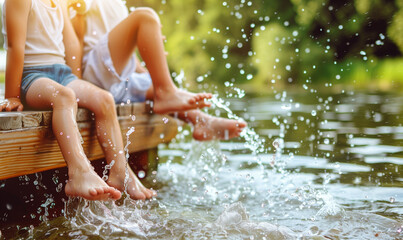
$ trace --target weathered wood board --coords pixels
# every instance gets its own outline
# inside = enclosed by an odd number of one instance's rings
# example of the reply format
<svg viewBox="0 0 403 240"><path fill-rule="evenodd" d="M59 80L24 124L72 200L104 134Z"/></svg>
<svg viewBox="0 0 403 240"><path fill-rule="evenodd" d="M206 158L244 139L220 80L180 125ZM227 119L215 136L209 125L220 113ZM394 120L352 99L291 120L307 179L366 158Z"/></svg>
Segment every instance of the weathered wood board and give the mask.
<svg viewBox="0 0 403 240"><path fill-rule="evenodd" d="M51 123L52 111L38 112L14 112L10 113L0 112L0 180L18 176L65 166L65 163L56 140L52 132ZM166 143L176 136L177 132L177 121L173 118L167 115L160 115L152 113L148 104L144 103L137 103L125 105L117 105L118 117L125 145L128 139L130 143L127 148L129 153L135 152L156 147L159 143ZM79 109L77 116L78 126L83 139L83 148L89 160L103 158L103 153L96 136L95 131L95 126L92 113L84 109ZM134 132L128 136L125 135L131 127L134 127Z"/></svg>

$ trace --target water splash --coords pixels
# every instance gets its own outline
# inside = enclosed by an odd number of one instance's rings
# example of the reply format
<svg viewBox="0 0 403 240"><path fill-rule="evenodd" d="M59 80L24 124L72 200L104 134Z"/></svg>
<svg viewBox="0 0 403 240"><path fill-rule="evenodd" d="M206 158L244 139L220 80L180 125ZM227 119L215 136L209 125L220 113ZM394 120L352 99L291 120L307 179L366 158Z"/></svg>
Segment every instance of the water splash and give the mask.
<svg viewBox="0 0 403 240"><path fill-rule="evenodd" d="M128 161L130 155L129 154L129 149L128 149L131 143L130 139L130 135L135 131L135 127L131 127L126 133L126 144L124 148L126 160L125 175L124 183L125 189L125 191L127 191L127 187L129 182L129 176L130 178L129 171L129 166L130 168Z"/></svg>
<svg viewBox="0 0 403 240"><path fill-rule="evenodd" d="M127 238L144 239L153 237L153 233L150 233L154 224L149 216L150 214L150 205L143 204L144 202L131 200L123 201L117 204L112 201L105 202L97 201L90 201L80 198L69 198L65 205L64 211L70 228L81 235L92 236L102 236L103 239L117 239L122 237Z"/></svg>
<svg viewBox="0 0 403 240"><path fill-rule="evenodd" d="M339 205L340 199L331 195L326 187L331 186L332 172L327 170L328 164L322 168L306 173L299 173L297 168L290 169L294 164L298 164L299 159L286 153L288 144L284 141L287 129L285 122L280 128L279 138L273 141L274 154L259 153L266 171L259 171L250 152L243 144L233 143L223 143L221 149L218 142L208 143L184 143L177 149L165 149L168 163L160 162L158 173L158 199L145 202L141 205L129 199L121 200L114 204L106 202L101 206L86 205L78 212L55 226L53 223L43 230L49 234L38 235L38 231L33 231L34 239L41 239L52 236L55 228L59 228L64 236L112 239L124 238L145 239L264 239L271 230L278 233L281 226L288 226L297 239L328 239L401 239L401 223L369 213L363 214L357 212L361 210L361 204L370 204L369 208L377 211L376 207L383 204L371 199L359 200L354 199L352 204L358 211L345 210ZM401 205L399 194L392 199L389 194L383 200L397 210ZM316 162L318 158L308 157L304 160L305 164ZM337 168L332 169L335 174L342 169L342 161ZM311 118L311 108L305 114ZM233 149L234 145L242 145L240 149ZM366 191L355 187L354 191ZM326 169L326 174L321 173L322 169ZM101 234L95 237L94 233ZM164 151L163 145L160 153ZM230 107L224 102L225 106Z"/></svg>
<svg viewBox="0 0 403 240"><path fill-rule="evenodd" d="M225 210L217 219L211 227L212 228L218 227L221 231L224 230L228 236L242 234L249 236L249 239L280 239L287 240L296 239L296 235L293 231L286 227L282 226L278 226L265 222L254 222L250 220L246 210L241 202L236 202L225 209Z"/></svg>
<svg viewBox="0 0 403 240"><path fill-rule="evenodd" d="M105 182L106 181L108 180L108 172L113 166L115 164L115 160L112 160L110 163L110 164L105 165L105 169L104 169L102 178Z"/></svg>
<svg viewBox="0 0 403 240"><path fill-rule="evenodd" d="M251 150L253 155L256 156L260 153L265 153L266 149L264 148L265 140L260 137L255 131L248 126L241 132L240 137L241 137L245 139L245 147L246 147ZM212 99L210 99L214 106L213 108L215 107L223 109L226 113L228 119L233 119L239 121L243 121L243 119L239 117L234 113L232 111L228 106L229 106L228 102L227 102L221 98L220 99L216 93L215 95L213 95ZM260 160L258 157L258 161L260 162Z"/></svg>

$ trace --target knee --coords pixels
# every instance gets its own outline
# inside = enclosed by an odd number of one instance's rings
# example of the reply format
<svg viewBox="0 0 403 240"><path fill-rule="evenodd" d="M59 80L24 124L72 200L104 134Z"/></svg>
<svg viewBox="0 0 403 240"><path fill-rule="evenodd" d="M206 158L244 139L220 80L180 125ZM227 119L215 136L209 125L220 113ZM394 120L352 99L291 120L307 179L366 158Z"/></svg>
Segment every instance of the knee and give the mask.
<svg viewBox="0 0 403 240"><path fill-rule="evenodd" d="M113 116L116 114L115 103L114 99L111 93L107 91L103 90L101 90L96 94L96 98L94 100L94 107L92 110L95 114L97 116L101 116L99 115L106 116Z"/></svg>
<svg viewBox="0 0 403 240"><path fill-rule="evenodd" d="M58 107L72 107L76 108L77 106L77 101L76 96L73 90L69 88L65 87L62 88L58 89L57 89L53 95L54 96L53 107L53 108Z"/></svg>
<svg viewBox="0 0 403 240"><path fill-rule="evenodd" d="M152 8L146 7L139 7L134 10L132 14L136 17L143 22L155 23L156 24L161 25L159 16L158 15Z"/></svg>

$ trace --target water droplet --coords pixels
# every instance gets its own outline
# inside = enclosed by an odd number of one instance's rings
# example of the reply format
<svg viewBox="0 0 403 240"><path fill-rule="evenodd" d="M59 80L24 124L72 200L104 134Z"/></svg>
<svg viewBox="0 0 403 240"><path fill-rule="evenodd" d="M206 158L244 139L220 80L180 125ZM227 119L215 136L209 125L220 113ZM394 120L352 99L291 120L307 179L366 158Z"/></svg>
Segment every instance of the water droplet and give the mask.
<svg viewBox="0 0 403 240"><path fill-rule="evenodd" d="M12 210L12 205L8 203L6 205L7 210Z"/></svg>
<svg viewBox="0 0 403 240"><path fill-rule="evenodd" d="M126 134L126 136L130 136L135 130L135 127L131 127Z"/></svg>
<svg viewBox="0 0 403 240"><path fill-rule="evenodd" d="M169 121L169 119L165 117L163 117L162 120L164 123L165 124L167 124Z"/></svg>
<svg viewBox="0 0 403 240"><path fill-rule="evenodd" d="M279 143L276 139L274 142L273 140L273 147L276 149L280 148L279 147Z"/></svg>
<svg viewBox="0 0 403 240"><path fill-rule="evenodd" d="M362 178L360 177L356 177L353 182L355 184L360 184L362 182Z"/></svg>
<svg viewBox="0 0 403 240"><path fill-rule="evenodd" d="M56 192L61 192L63 187L63 184L61 183L60 182L56 188Z"/></svg>
<svg viewBox="0 0 403 240"><path fill-rule="evenodd" d="M374 43L376 43L376 45L383 45L384 43L380 40L378 40Z"/></svg>
<svg viewBox="0 0 403 240"><path fill-rule="evenodd" d="M311 113L312 116L316 116L317 114L316 110L312 110Z"/></svg>
<svg viewBox="0 0 403 240"><path fill-rule="evenodd" d="M145 171L142 171L142 170L138 172L138 177L141 179L143 179L146 175Z"/></svg>
<svg viewBox="0 0 403 240"><path fill-rule="evenodd" d="M281 106L281 109L286 110L290 110L292 106L290 105L292 104L285 104Z"/></svg>
<svg viewBox="0 0 403 240"><path fill-rule="evenodd" d="M227 140L229 139L229 131L226 129L224 132L224 139Z"/></svg>
<svg viewBox="0 0 403 240"><path fill-rule="evenodd" d="M390 197L390 202L393 203L395 202L395 198L394 197Z"/></svg>

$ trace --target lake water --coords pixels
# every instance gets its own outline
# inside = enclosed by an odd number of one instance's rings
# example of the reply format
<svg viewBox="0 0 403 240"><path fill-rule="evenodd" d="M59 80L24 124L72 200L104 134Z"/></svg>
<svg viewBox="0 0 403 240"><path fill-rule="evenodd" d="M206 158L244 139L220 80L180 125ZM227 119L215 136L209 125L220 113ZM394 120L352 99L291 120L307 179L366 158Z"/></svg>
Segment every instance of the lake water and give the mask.
<svg viewBox="0 0 403 240"><path fill-rule="evenodd" d="M191 128L184 127L173 142L159 149L160 162L158 171L148 178L147 185L158 190L158 198L144 202L138 202L126 199L115 203L88 202L74 198L66 204L65 216L43 223L39 226L27 227L25 233L14 238L22 239L270 239L403 239L403 125L403 97L398 94L365 93L350 91L328 94L307 93L291 94L284 92L264 96L252 95L229 100L227 105L233 112L229 117L238 116L248 121L249 128L241 138L230 141L201 143L190 140ZM226 111L217 109L214 113L227 116Z"/></svg>

